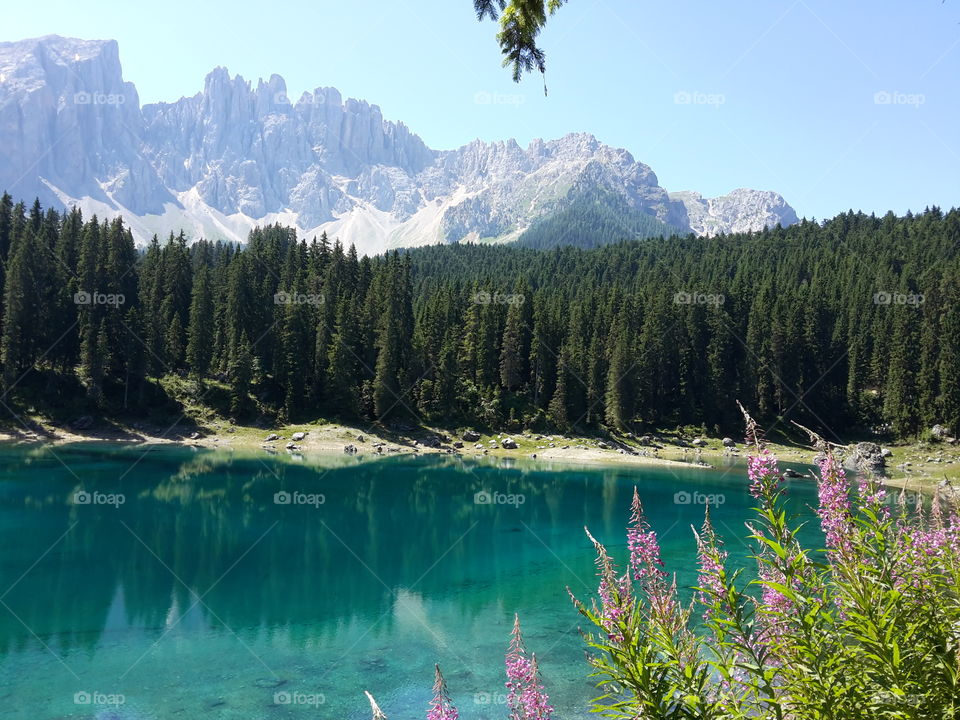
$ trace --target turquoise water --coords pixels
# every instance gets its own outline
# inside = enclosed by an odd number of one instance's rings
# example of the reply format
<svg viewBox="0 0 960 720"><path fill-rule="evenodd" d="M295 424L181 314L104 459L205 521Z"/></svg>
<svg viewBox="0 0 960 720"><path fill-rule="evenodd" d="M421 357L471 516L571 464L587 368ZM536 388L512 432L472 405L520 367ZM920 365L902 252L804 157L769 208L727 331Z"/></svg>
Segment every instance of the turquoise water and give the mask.
<svg viewBox="0 0 960 720"><path fill-rule="evenodd" d="M392 720L424 718L436 661L440 663L463 719L503 718L503 658L515 612L520 612L528 647L537 653L558 718L587 718L587 702L593 695L578 630L579 618L564 589L588 599L595 586L593 552L583 532L584 525L622 557L631 490L637 485L680 587L695 584L693 526L702 523L704 497L723 498L712 514L733 558L747 565L747 550L739 541L751 504L743 468L569 468L477 462L442 456L380 459L336 458L320 462L179 448L114 448L81 446L52 449L0 448L0 701L3 718L45 719L308 718L355 720L370 718L363 692L370 689ZM794 511L809 518L816 493L808 480L789 486Z"/></svg>

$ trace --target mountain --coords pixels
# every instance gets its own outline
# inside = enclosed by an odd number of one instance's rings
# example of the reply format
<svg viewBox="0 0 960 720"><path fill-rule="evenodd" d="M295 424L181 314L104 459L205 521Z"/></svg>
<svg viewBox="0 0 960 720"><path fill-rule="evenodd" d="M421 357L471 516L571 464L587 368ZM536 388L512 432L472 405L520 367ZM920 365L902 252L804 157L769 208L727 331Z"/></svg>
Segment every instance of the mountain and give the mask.
<svg viewBox="0 0 960 720"><path fill-rule="evenodd" d="M452 151L434 151L402 123L385 120L378 106L343 97L335 88L319 88L292 101L280 76L253 84L218 67L207 75L202 92L173 102L141 105L135 86L123 80L117 42L48 37L0 44L0 186L16 197L39 197L44 204L79 205L87 214L124 215L139 241L183 227L191 236L243 240L252 226L276 222L297 225L307 236L325 231L369 254L393 247L464 241L512 241L539 227L539 246L551 243L544 229L588 205L604 230L579 241L590 245L622 224L631 235L679 231L711 234L796 222L794 210L777 193L742 190L711 200L694 193L666 193L653 171L625 150L606 146L590 134L572 134L552 141L534 140L524 149L513 140L489 143L477 140Z"/></svg>
<svg viewBox="0 0 960 720"><path fill-rule="evenodd" d="M779 224L785 227L800 221L791 206L777 193L770 191L759 191L740 188L726 195L715 198L705 198L697 192L685 191L669 193L670 199L682 202L686 209L690 230L699 235L714 235L722 233L732 233L745 232Z"/></svg>

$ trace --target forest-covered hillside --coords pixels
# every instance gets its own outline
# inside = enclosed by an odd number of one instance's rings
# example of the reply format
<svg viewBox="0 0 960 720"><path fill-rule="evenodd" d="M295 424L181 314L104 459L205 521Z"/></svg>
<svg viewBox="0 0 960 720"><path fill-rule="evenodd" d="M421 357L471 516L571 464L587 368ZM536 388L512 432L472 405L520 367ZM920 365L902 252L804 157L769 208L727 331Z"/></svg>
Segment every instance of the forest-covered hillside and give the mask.
<svg viewBox="0 0 960 720"><path fill-rule="evenodd" d="M272 225L252 232L246 246L188 240L180 233L139 252L123 223L16 204L6 195L0 204L3 305L0 348L7 405L76 403L108 413L152 403L156 377L177 374L229 387L231 412L238 421L274 414L290 420L332 417L585 429L601 426L638 429L686 424L734 430L740 422L734 399L741 399L767 425L790 417L834 436L887 425L894 434L907 437L936 422L960 431L960 279L960 212L931 209L915 216L844 214L831 220L743 235L626 241L592 249L446 245L364 259L326 238L298 239L292 229Z"/></svg>

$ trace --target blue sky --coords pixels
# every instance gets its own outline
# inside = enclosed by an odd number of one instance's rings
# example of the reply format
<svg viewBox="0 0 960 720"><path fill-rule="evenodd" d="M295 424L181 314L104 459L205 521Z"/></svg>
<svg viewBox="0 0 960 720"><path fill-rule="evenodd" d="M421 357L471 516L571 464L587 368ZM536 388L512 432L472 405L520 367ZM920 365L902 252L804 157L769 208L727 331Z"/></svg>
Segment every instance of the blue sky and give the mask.
<svg viewBox="0 0 960 720"><path fill-rule="evenodd" d="M553 138L572 131L586 131L650 164L667 190L694 189L713 196L741 186L781 191L802 216L824 218L850 208L876 212L918 210L929 204L960 205L960 0L904 0L870 4L819 0L759 0L651 2L644 0L571 0L552 20L541 37L548 61L546 98L539 74L515 85L501 65L492 22L477 23L469 0L370 0L254 3L247 0L176 0L146 6L125 0L39 1L5 7L2 40L54 34L118 39L125 78L136 83L143 102L175 99L201 90L204 75L218 64L253 81L276 72L285 78L291 98L320 85L379 104L387 119L402 120L434 148L452 148L472 140Z"/></svg>

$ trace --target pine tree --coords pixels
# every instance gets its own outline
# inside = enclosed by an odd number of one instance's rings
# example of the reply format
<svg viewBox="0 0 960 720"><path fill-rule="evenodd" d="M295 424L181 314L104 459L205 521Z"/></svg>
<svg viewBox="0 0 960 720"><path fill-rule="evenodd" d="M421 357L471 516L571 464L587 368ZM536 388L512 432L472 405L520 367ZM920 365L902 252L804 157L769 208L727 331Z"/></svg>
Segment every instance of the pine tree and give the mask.
<svg viewBox="0 0 960 720"><path fill-rule="evenodd" d="M618 315L611 339L611 352L607 376L605 400L607 424L615 428L623 428L632 420L633 412L633 372L635 364L630 340L632 331L626 303Z"/></svg>
<svg viewBox="0 0 960 720"><path fill-rule="evenodd" d="M254 361L249 338L244 330L237 341L234 355L228 372L231 389L230 411L233 416L239 418L248 413L251 407L249 396L253 377Z"/></svg>
<svg viewBox="0 0 960 720"><path fill-rule="evenodd" d="M356 369L357 361L354 347L357 341L356 306L343 300L337 313L336 328L330 343L326 368L326 386L328 390L328 403L331 410L336 414L347 417L355 416L358 411L357 397L359 393L356 381L357 375Z"/></svg>
<svg viewBox="0 0 960 720"><path fill-rule="evenodd" d="M198 267L193 285L190 310L186 354L187 365L192 373L201 378L207 374L212 359L213 347L214 322L213 300L209 267L204 263Z"/></svg>
<svg viewBox="0 0 960 720"><path fill-rule="evenodd" d="M547 417L555 427L562 431L568 430L570 426L570 420L568 412L568 385L569 371L567 366L566 351L562 350L558 359L557 372L557 379L553 395L548 405Z"/></svg>
<svg viewBox="0 0 960 720"><path fill-rule="evenodd" d="M7 272L4 296L2 335L0 339L0 359L2 359L4 387L9 390L25 371L31 368L38 355L38 330L34 318L37 312L37 279L33 263L38 251L35 234L28 230L23 238L17 242Z"/></svg>

